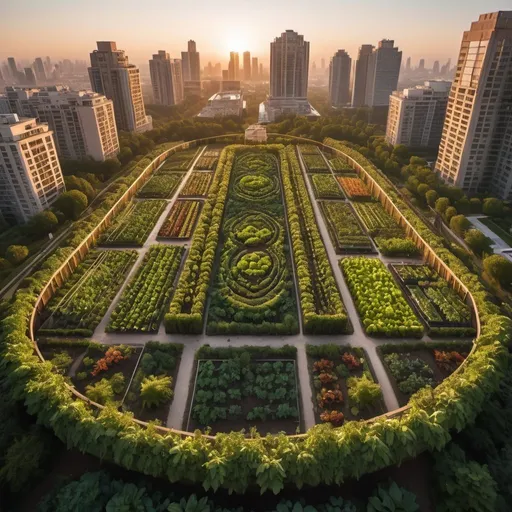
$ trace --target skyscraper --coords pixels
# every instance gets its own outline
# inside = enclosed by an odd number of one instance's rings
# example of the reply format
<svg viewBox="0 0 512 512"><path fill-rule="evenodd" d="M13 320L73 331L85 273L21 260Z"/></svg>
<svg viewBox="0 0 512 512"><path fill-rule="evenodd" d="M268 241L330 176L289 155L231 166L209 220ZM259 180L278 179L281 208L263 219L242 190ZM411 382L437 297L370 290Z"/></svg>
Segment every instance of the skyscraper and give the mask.
<svg viewBox="0 0 512 512"><path fill-rule="evenodd" d="M512 11L500 11L481 15L463 35L454 82L450 94L440 147L435 169L446 182L459 186L469 193L488 190L505 199L512 200Z"/></svg>
<svg viewBox="0 0 512 512"><path fill-rule="evenodd" d="M0 114L0 210L7 221L24 223L32 216L49 207L65 189L63 178L53 139L53 134L46 124L42 124L33 118L19 118L17 114Z"/></svg>
<svg viewBox="0 0 512 512"><path fill-rule="evenodd" d="M330 104L334 107L339 107L346 106L350 101L350 73L352 64L352 60L345 50L338 50L331 60L329 67L329 94Z"/></svg>
<svg viewBox="0 0 512 512"><path fill-rule="evenodd" d="M433 74L438 75L440 70L440 65L438 60L436 60L433 65L433 66L432 70Z"/></svg>
<svg viewBox="0 0 512 512"><path fill-rule="evenodd" d="M25 81L26 85L28 85L35 86L37 82L36 81L36 77L32 68L28 67L24 69L25 77L26 77Z"/></svg>
<svg viewBox="0 0 512 512"><path fill-rule="evenodd" d="M372 54L374 47L369 44L364 44L359 49L358 58L356 62L353 81L352 94L352 107L359 107L365 105L366 90L368 71L368 67L369 59ZM410 65L410 58L409 63Z"/></svg>
<svg viewBox="0 0 512 512"><path fill-rule="evenodd" d="M420 59L419 63L419 67L417 68L421 71L424 71L425 67L425 59L421 58L423 59Z"/></svg>
<svg viewBox="0 0 512 512"><path fill-rule="evenodd" d="M49 76L51 75L53 68L51 60L49 56L46 56L44 64L45 66L46 75Z"/></svg>
<svg viewBox="0 0 512 512"><path fill-rule="evenodd" d="M39 57L35 59L33 67L34 69L37 81L41 83L46 81L46 75L44 65L42 59Z"/></svg>
<svg viewBox="0 0 512 512"><path fill-rule="evenodd" d="M309 61L309 42L305 41L303 36L290 29L278 36L271 44L270 59L270 88L268 101L260 104L260 122L272 122L277 116L287 113L294 113L307 116L318 117L319 113L311 106L307 100Z"/></svg>
<svg viewBox="0 0 512 512"><path fill-rule="evenodd" d="M182 74L181 61L178 59L170 59L170 55L163 50L159 50L149 62L151 80L154 100L155 104L171 106L181 103L184 97L184 87Z"/></svg>
<svg viewBox="0 0 512 512"><path fill-rule="evenodd" d="M252 79L254 80L258 80L259 78L259 70L258 59L257 57L253 57L252 60Z"/></svg>
<svg viewBox="0 0 512 512"><path fill-rule="evenodd" d="M196 44L194 40L189 40L187 44L188 52L181 52L182 58L182 72L184 81L198 81L201 79L200 74L200 55L196 48Z"/></svg>
<svg viewBox="0 0 512 512"><path fill-rule="evenodd" d="M228 79L231 80L239 80L240 78L239 67L239 53L237 52L230 52L230 59L228 67Z"/></svg>
<svg viewBox="0 0 512 512"><path fill-rule="evenodd" d="M424 85L393 92L391 96L387 121L386 140L391 145L403 144L411 147L423 147L438 148L440 141L451 84L449 81L427 81Z"/></svg>
<svg viewBox="0 0 512 512"><path fill-rule="evenodd" d="M12 78L16 81L18 78L18 73L19 73L15 59L12 57L8 57L8 60L7 58L9 68Z"/></svg>
<svg viewBox="0 0 512 512"><path fill-rule="evenodd" d="M370 107L389 106L389 95L397 88L402 56L402 52L394 46L394 40L383 40L378 43L378 47L374 49L368 59L368 72L366 86L365 104Z"/></svg>
<svg viewBox="0 0 512 512"><path fill-rule="evenodd" d="M247 51L243 53L244 78L244 80L249 81L251 80L251 56L249 51Z"/></svg>
<svg viewBox="0 0 512 512"><path fill-rule="evenodd" d="M115 42L102 41L97 43L97 49L90 53L91 65L88 69L92 88L96 92L104 95L113 101L116 121L118 130L142 132L152 129L152 121L150 116L146 116L142 95L139 68L129 63L128 58L123 50L118 50Z"/></svg>
<svg viewBox="0 0 512 512"><path fill-rule="evenodd" d="M411 69L411 57L408 57L406 63L405 71L406 69L406 71L410 71Z"/></svg>
<svg viewBox="0 0 512 512"><path fill-rule="evenodd" d="M324 70L325 68L325 58L321 58L321 69Z"/></svg>

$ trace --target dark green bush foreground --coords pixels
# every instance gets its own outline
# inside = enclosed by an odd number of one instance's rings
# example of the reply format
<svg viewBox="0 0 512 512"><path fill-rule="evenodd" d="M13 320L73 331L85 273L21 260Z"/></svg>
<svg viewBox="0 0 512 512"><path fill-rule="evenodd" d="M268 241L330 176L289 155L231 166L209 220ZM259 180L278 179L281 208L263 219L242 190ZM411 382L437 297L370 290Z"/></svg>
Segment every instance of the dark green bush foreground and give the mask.
<svg viewBox="0 0 512 512"><path fill-rule="evenodd" d="M476 275L472 275L460 261L442 246L442 242L404 205L404 213L466 284L477 301L482 321L482 334L476 341L476 347L461 370L447 379L433 391L421 391L412 397L410 409L400 416L389 420L379 419L371 423L349 422L339 428L318 425L302 437L297 438L280 435L247 439L243 433L220 434L211 439L198 435L182 437L174 433L160 433L154 425L144 428L133 422L131 417L109 406L99 411L74 398L63 376L55 373L50 362L41 362L35 354L31 340L27 335L30 318L37 296L52 274L98 221L117 196L105 198L101 211L84 221L78 222L68 242L43 264L40 270L24 281L25 287L18 291L0 325L3 338L3 350L0 369L5 373L11 397L24 401L29 413L37 416L40 424L50 427L67 445L145 474L167 478L171 481L192 481L202 483L205 489L216 489L222 486L241 493L250 485L278 493L286 483L301 487L305 485L334 484L401 462L426 450L440 450L450 439L452 432L459 431L472 422L502 378L507 364L505 345L512 331L512 320L499 315L499 310L488 298ZM135 169L125 180L129 183L141 169ZM375 179L383 180L387 190L391 185L375 171ZM402 209L402 201L390 190L390 194Z"/></svg>
<svg viewBox="0 0 512 512"><path fill-rule="evenodd" d="M212 512L249 512L254 507L240 506L233 508L225 508L207 497L198 497L194 494L180 497L173 493L167 493L153 490L150 483L135 484L113 479L111 475L103 471L84 474L79 481L73 481L49 493L38 505L37 512L60 512L95 511L120 512L127 511ZM315 505L307 504L303 500L297 501L277 500L267 505L256 503L254 509L272 512L356 512L365 510L371 511L395 511L413 512L419 510L415 495L391 482L389 486L379 486L369 500L367 509L364 505L356 505L340 497L322 497ZM241 500L234 498L232 503L239 504ZM381 508L385 503L389 508ZM395 507L389 509L391 503Z"/></svg>

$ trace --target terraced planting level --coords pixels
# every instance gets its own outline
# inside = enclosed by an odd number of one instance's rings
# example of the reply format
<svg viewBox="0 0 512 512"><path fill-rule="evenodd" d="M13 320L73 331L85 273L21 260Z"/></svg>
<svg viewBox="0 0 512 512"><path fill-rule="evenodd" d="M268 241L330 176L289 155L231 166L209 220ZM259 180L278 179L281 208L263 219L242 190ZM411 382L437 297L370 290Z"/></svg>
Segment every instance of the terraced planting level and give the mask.
<svg viewBox="0 0 512 512"><path fill-rule="evenodd" d="M241 151L237 154L232 173L230 192L221 231L223 244L208 314L208 332L212 334L225 333L293 334L298 331L297 312L289 254L285 248L288 244L276 153L271 151Z"/></svg>
<svg viewBox="0 0 512 512"><path fill-rule="evenodd" d="M129 271L136 259L137 255L135 251L91 251L54 295L44 311L41 333L72 335L74 330L86 330L80 334L90 335L102 319Z"/></svg>
<svg viewBox="0 0 512 512"><path fill-rule="evenodd" d="M112 313L107 329L108 331L127 332L157 332L163 315L164 309L168 304L173 291L173 286L181 261L184 251L184 247L153 246L146 254L142 263L136 274L124 291L115 309Z"/></svg>
<svg viewBox="0 0 512 512"><path fill-rule="evenodd" d="M372 198L370 191L361 179L357 177L343 176L337 176L337 181L342 187L347 197L353 200L368 200Z"/></svg>
<svg viewBox="0 0 512 512"><path fill-rule="evenodd" d="M118 245L123 246L142 246L146 240L168 203L162 200L145 200L132 203L126 208L124 212L117 217L113 224L104 234L99 240L102 245L114 246Z"/></svg>
<svg viewBox="0 0 512 512"><path fill-rule="evenodd" d="M344 202L334 201L320 201L321 210L327 225L331 239L337 253L356 251L368 252L373 251L373 246L370 239L362 228L350 205Z"/></svg>
<svg viewBox="0 0 512 512"><path fill-rule="evenodd" d="M421 336L424 328L415 315L412 309L404 298L400 290L389 271L381 261L377 259L361 257L349 257L341 260L340 265L360 316L363 324L368 334L390 336Z"/></svg>
<svg viewBox="0 0 512 512"><path fill-rule="evenodd" d="M158 237L165 239L185 239L190 238L199 215L202 205L202 201L186 200L178 200L173 205L167 217L159 230Z"/></svg>

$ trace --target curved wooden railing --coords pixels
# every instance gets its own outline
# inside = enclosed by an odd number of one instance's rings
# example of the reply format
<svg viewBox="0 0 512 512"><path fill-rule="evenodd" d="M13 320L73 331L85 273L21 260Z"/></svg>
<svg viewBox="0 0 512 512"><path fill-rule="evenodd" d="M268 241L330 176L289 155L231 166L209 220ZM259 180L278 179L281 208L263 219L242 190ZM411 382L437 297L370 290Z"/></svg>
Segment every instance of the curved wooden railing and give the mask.
<svg viewBox="0 0 512 512"><path fill-rule="evenodd" d="M119 211L134 197L136 193L148 180L151 175L167 158L180 151L205 144L229 141L243 143L243 134L231 134L194 140L173 147L163 152L149 164L116 202L97 225L52 276L40 293L33 309L29 326L29 335L37 355L44 362L44 358L38 347L34 334L39 315L57 290L83 259L96 243L100 235L110 224ZM386 193L361 165L355 160L341 151L313 140L293 136L271 133L268 138L279 138L288 139L294 142L314 145L327 152L344 158L362 178L386 210L405 229L407 234L423 252L424 257L431 266L456 289L459 294L464 296L472 304L476 337L480 336L480 322L476 302L467 288L447 265L437 256L435 252L401 213ZM65 383L66 387L73 395L99 410L104 409L103 405L94 402L81 393L72 385ZM407 405L400 408L386 413L378 417L367 420L370 422L383 417L391 418L401 415L411 407ZM172 433L184 436L194 436L194 433L159 426L155 427L162 433ZM457 369L454 373L460 372L475 349L475 344L466 359ZM134 418L134 422L142 426L148 426L148 423ZM307 434L289 435L289 438L302 438ZM203 434L205 438L214 440L215 436Z"/></svg>

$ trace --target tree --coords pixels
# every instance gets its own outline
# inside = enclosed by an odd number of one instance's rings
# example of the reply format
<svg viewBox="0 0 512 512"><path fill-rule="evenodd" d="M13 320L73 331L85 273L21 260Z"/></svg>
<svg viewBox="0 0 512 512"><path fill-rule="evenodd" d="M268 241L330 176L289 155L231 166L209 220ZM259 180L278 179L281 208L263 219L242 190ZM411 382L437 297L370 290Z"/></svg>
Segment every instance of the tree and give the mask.
<svg viewBox="0 0 512 512"><path fill-rule="evenodd" d="M413 165L423 167L428 165L427 161L421 157L413 156L410 158L410 165Z"/></svg>
<svg viewBox="0 0 512 512"><path fill-rule="evenodd" d="M469 199L465 196L464 197L457 201L456 202L455 206L459 214L466 214L470 213L470 203Z"/></svg>
<svg viewBox="0 0 512 512"><path fill-rule="evenodd" d="M482 211L485 215L493 216L494 217L501 216L503 213L504 206L502 201L496 198L485 198L484 201Z"/></svg>
<svg viewBox="0 0 512 512"><path fill-rule="evenodd" d="M88 201L85 194L77 190L71 190L60 195L55 202L54 207L65 215L66 218L70 219L77 220L83 212L88 207Z"/></svg>
<svg viewBox="0 0 512 512"><path fill-rule="evenodd" d="M468 230L471 224L467 218L463 215L456 215L451 218L450 223L450 227L457 235L461 236Z"/></svg>
<svg viewBox="0 0 512 512"><path fill-rule="evenodd" d="M376 383L365 375L360 378L353 377L348 379L347 383L348 387L348 392L350 400L356 403L359 407L363 408L371 405L381 397L381 390L380 385Z"/></svg>
<svg viewBox="0 0 512 512"><path fill-rule="evenodd" d="M480 199L478 198L472 198L469 200L470 206L470 212L473 213L481 213L482 209L482 204Z"/></svg>
<svg viewBox="0 0 512 512"><path fill-rule="evenodd" d="M78 190L86 195L88 202L92 200L96 194L96 192L91 184L86 180L76 176L73 175L69 176L65 176L64 180L67 191L74 190Z"/></svg>
<svg viewBox="0 0 512 512"><path fill-rule="evenodd" d="M425 198L427 202L427 203L430 207L434 207L436 202L438 198L438 193L434 190L430 190L425 194Z"/></svg>
<svg viewBox="0 0 512 512"><path fill-rule="evenodd" d="M435 210L442 215L444 214L447 209L450 205L450 200L446 197L441 197L435 201Z"/></svg>
<svg viewBox="0 0 512 512"><path fill-rule="evenodd" d="M168 400L173 396L172 385L172 378L169 376L157 376L151 375L142 381L141 386L140 395L142 399L143 408L157 407Z"/></svg>
<svg viewBox="0 0 512 512"><path fill-rule="evenodd" d="M457 215L457 211L455 207L451 206L449 206L446 210L444 214L444 217L447 222L450 223L451 219L455 216Z"/></svg>
<svg viewBox="0 0 512 512"><path fill-rule="evenodd" d="M418 185L417 190L418 195L422 196L420 197L425 197L426 194L430 189L429 185L425 184L426 183L422 183Z"/></svg>
<svg viewBox="0 0 512 512"><path fill-rule="evenodd" d="M29 254L29 250L26 246L18 245L12 245L7 248L5 255L6 259L13 265L19 265Z"/></svg>
<svg viewBox="0 0 512 512"><path fill-rule="evenodd" d="M54 231L58 225L58 220L55 214L51 210L47 210L32 216L27 225L27 229L31 234L40 238Z"/></svg>
<svg viewBox="0 0 512 512"><path fill-rule="evenodd" d="M474 253L480 256L484 253L488 254L492 253L492 241L488 238L480 231L477 229L471 229L466 232L464 239L466 243Z"/></svg>
<svg viewBox="0 0 512 512"><path fill-rule="evenodd" d="M488 275L489 275L494 279L499 282L501 286L508 288L512 286L512 262L505 257L501 255L491 255L484 260L484 268Z"/></svg>

